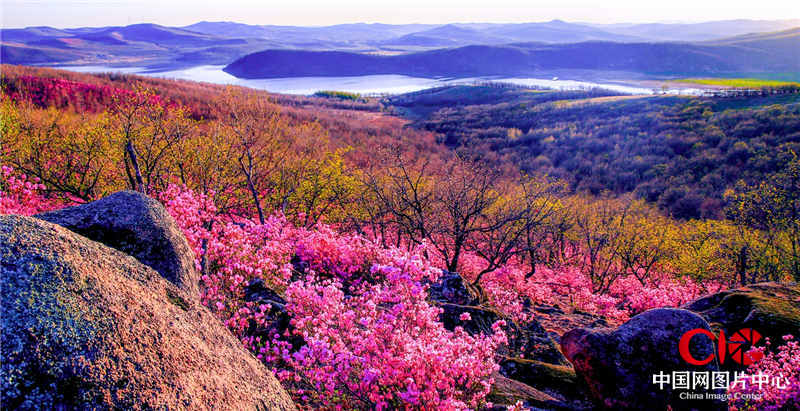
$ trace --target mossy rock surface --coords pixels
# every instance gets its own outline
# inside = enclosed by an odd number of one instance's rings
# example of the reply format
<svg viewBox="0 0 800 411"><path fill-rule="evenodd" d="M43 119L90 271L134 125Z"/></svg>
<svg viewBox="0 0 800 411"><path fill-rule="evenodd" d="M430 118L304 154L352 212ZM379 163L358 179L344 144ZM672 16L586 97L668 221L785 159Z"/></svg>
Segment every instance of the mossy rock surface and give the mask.
<svg viewBox="0 0 800 411"><path fill-rule="evenodd" d="M504 376L533 387L555 398L561 402L571 404L571 408L581 408L589 405L588 393L584 382L578 378L574 369L570 366L558 365L540 361L527 359L508 357L504 357L499 361L500 367L500 373Z"/></svg>
<svg viewBox="0 0 800 411"><path fill-rule="evenodd" d="M722 330L729 336L744 328L751 328L757 331L762 335L770 338L772 342L781 341L782 336L790 334L800 338L800 283L788 283L766 282L720 292L699 299L684 307L703 316L715 331Z"/></svg>
<svg viewBox="0 0 800 411"><path fill-rule="evenodd" d="M90 239L101 243L130 255L143 264L152 268L168 280L186 291L193 297L199 296L199 273L195 267L195 256L188 242L175 221L161 203L141 193L133 191L120 191L96 201L36 215L35 217L59 225Z"/></svg>
<svg viewBox="0 0 800 411"><path fill-rule="evenodd" d="M526 406L541 410L561 410L576 409L560 401L556 398L535 388L515 380L507 378L499 374L494 374L493 377L495 381L489 394L486 399L491 402L496 406L510 406L516 404L519 400Z"/></svg>
<svg viewBox="0 0 800 411"><path fill-rule="evenodd" d="M17 216L0 216L0 289L2 293L0 329L1 348L0 401L5 409L253 409L287 410L295 408L290 398L272 374L204 307L182 289L167 281L154 270L126 254L39 219Z"/></svg>
<svg viewBox="0 0 800 411"><path fill-rule="evenodd" d="M438 281L430 285L429 300L442 309L439 319L447 330L453 330L457 327L462 327L469 335L488 335L493 333L492 326L496 321L505 320L507 324L508 344L501 349L501 354L512 357L534 358L554 364L565 365L569 364L550 334L542 326L534 315L526 322L517 322L489 304L480 304L473 291L457 273L445 272ZM524 309L533 314L529 300ZM470 320L461 320L461 314L469 314Z"/></svg>

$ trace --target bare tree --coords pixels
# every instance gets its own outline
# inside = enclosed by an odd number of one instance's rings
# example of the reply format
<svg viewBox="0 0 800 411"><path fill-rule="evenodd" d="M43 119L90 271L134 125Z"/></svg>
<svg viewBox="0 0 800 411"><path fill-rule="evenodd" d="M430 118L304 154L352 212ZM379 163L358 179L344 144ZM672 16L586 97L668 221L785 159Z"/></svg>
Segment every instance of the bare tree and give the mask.
<svg viewBox="0 0 800 411"><path fill-rule="evenodd" d="M417 159L405 158L403 153L396 149L391 149L382 153L388 161L365 171L362 181L365 188L363 208L368 216L374 232L380 233L384 240L392 236L395 241L395 246L406 240L410 246L417 245L430 238L435 226L434 222L436 209L435 176L431 159Z"/></svg>
<svg viewBox="0 0 800 411"><path fill-rule="evenodd" d="M197 130L196 123L188 117L184 109L163 100L150 90L143 88L136 88L132 94L116 96L112 106L113 117L124 149L123 161L131 188L141 192L146 192L166 186L168 177L174 171L170 162L176 155L175 151L182 141Z"/></svg>
<svg viewBox="0 0 800 411"><path fill-rule="evenodd" d="M417 157L393 151L389 163L368 171L364 180L366 203L371 206L366 208L373 231L384 237L393 236L396 243L415 245L426 241L442 260L447 271L458 272L463 254L470 253L482 259L485 264L471 283L477 289L484 275L497 269L513 258L536 252L532 247L532 233L545 223L558 205L553 186L532 178L512 178L513 174L494 168L483 162L453 156L444 160Z"/></svg>
<svg viewBox="0 0 800 411"><path fill-rule="evenodd" d="M574 218L574 226L573 230L576 237L575 247L578 254L582 255L578 262L582 270L590 279L593 285L593 293L606 293L610 287L623 273L619 258L622 245L623 232L622 228L627 222L629 203L606 197L594 200L577 196L570 205L577 209Z"/></svg>
<svg viewBox="0 0 800 411"><path fill-rule="evenodd" d="M281 162L285 160L290 141L287 134L288 124L276 105L265 98L239 91L229 89L217 103L225 110L220 110L219 117L221 123L236 141L234 148L238 154L237 161L247 190L250 194L260 222L265 224L265 216L261 196L263 191L267 190L269 183L269 176L279 168Z"/></svg>

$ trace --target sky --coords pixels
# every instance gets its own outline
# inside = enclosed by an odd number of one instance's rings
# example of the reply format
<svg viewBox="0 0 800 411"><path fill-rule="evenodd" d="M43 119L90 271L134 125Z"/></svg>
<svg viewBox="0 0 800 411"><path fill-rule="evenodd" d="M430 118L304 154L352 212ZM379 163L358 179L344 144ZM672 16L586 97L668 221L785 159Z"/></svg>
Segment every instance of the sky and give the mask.
<svg viewBox="0 0 800 411"><path fill-rule="evenodd" d="M402 0L283 0L137 0L0 0L0 20L4 29L31 26L76 27L122 25L146 22L172 26L182 26L201 21L233 21L250 24L265 24L315 26L358 22L399 24L403 23L502 22L537 22L558 19L573 22L606 23L681 22L694 22L745 18L761 20L792 19L800 18L800 1L796 0L648 0L614 0L596 1L574 0Z"/></svg>

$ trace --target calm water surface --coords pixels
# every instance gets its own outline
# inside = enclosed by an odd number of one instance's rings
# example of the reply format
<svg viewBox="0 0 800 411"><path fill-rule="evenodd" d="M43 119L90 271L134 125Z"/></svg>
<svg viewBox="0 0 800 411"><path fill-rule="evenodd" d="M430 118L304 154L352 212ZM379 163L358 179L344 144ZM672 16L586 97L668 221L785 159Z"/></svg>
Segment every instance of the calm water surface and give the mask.
<svg viewBox="0 0 800 411"><path fill-rule="evenodd" d="M482 81L495 81L560 90L578 90L599 87L626 94L653 94L655 90L621 83L599 83L586 81L562 79L516 78L497 78L433 79L396 75L375 75L348 77L302 77L267 79L239 79L223 71L223 66L201 66L178 70L154 72L143 68L96 66L66 66L58 68L79 72L97 73L102 72L116 72L166 78L180 79L212 83L238 85L279 93L301 95L308 95L321 90L333 90L367 94L401 94L449 84ZM679 94L692 95L702 93L699 89L682 88L665 90L670 94Z"/></svg>

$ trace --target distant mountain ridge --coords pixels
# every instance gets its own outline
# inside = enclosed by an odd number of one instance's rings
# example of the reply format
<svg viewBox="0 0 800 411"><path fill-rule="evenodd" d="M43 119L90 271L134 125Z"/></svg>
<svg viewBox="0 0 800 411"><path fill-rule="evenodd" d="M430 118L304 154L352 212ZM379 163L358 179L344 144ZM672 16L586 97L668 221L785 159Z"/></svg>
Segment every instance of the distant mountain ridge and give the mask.
<svg viewBox="0 0 800 411"><path fill-rule="evenodd" d="M629 35L619 34L583 25L555 20L550 22L538 23L502 24L481 27L470 24L450 24L410 34L381 42L380 45L431 45L440 47L466 45L495 45L522 42L566 43L596 40L602 40L622 42L629 41L644 41L644 38Z"/></svg>
<svg viewBox="0 0 800 411"><path fill-rule="evenodd" d="M591 26L616 33L632 35L652 40L669 41L706 41L754 33L781 31L800 26L800 19L792 19L772 21L766 20L754 20L739 19L733 20L714 21L699 23L656 23L634 24L590 24Z"/></svg>
<svg viewBox="0 0 800 411"><path fill-rule="evenodd" d="M406 36L434 39L444 38L462 45L511 43L516 42L541 42L564 43L597 40L624 42L659 41L707 41L751 33L779 31L800 26L800 18L771 21L749 20L730 20L695 23L602 24L578 23L559 20L525 23L466 23L393 25L376 23L371 24L361 23L316 27L274 26L263 26L226 22L201 22L182 28L208 34L268 38L274 40L280 38L291 43L295 37L301 36L306 40L339 40L372 44L403 44Z"/></svg>
<svg viewBox="0 0 800 411"><path fill-rule="evenodd" d="M526 43L498 46L469 46L387 56L336 51L268 50L242 57L229 65L223 70L237 77L250 79L259 78L320 76L351 76L391 74L426 77L522 76L538 74L545 70L569 69L623 71L672 74L716 74L746 72L800 72L800 60L794 51L800 50L800 28L784 32L727 40L706 44L672 43L622 43L597 41L563 44Z"/></svg>
<svg viewBox="0 0 800 411"><path fill-rule="evenodd" d="M92 28L60 29L45 27L0 30L0 51L3 63L16 64L44 64L51 63L92 64L128 64L150 66L171 66L181 61L192 65L193 55L199 53L205 55L197 64L225 64L236 58L251 52L278 45L263 39L222 37L183 29L152 24L135 24L135 25Z"/></svg>
<svg viewBox="0 0 800 411"><path fill-rule="evenodd" d="M703 45L722 45L721 41L754 42L763 40L745 38L725 40L737 36L759 36L751 33L775 32L800 26L800 20L761 21L739 20L684 24L621 24L601 25L554 20L546 22L501 24L495 23L407 24L356 23L317 27L254 25L231 22L200 22L182 27L170 27L153 24L89 28L70 28L34 27L0 30L0 55L4 63L19 64L131 65L155 69L208 64L225 65L251 53L266 50L305 50L384 54L410 53L476 45L501 46L524 43L568 44L592 41L630 43L675 41L688 42L716 42Z"/></svg>

